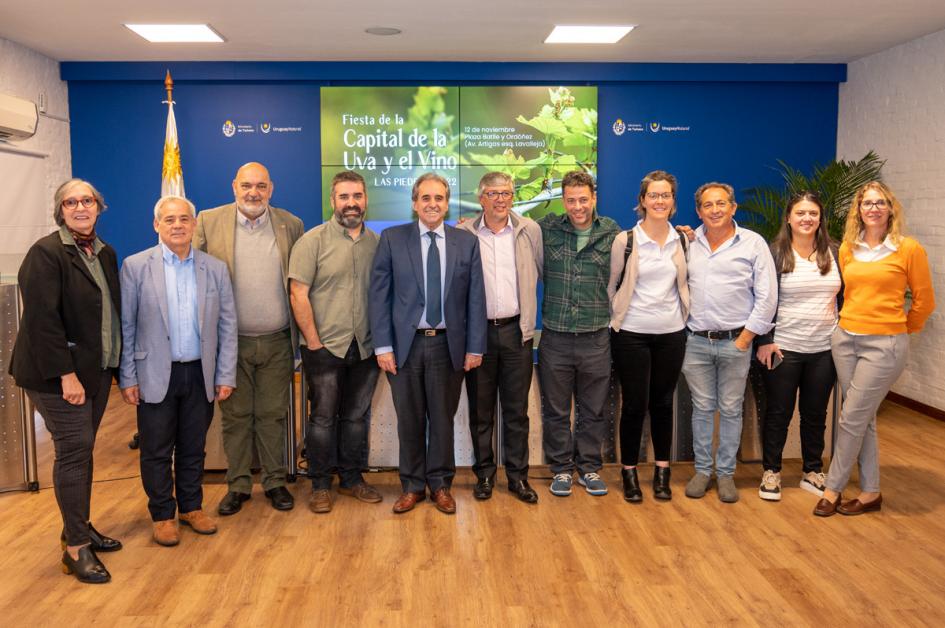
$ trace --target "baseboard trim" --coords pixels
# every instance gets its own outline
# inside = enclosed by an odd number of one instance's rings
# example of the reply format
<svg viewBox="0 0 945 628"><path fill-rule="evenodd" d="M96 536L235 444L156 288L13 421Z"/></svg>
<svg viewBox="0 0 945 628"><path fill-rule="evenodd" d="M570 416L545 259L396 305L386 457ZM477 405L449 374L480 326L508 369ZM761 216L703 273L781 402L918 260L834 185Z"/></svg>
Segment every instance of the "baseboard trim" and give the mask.
<svg viewBox="0 0 945 628"><path fill-rule="evenodd" d="M897 393L891 391L887 394L886 399L937 420L945 422L945 411L939 409L909 398Z"/></svg>

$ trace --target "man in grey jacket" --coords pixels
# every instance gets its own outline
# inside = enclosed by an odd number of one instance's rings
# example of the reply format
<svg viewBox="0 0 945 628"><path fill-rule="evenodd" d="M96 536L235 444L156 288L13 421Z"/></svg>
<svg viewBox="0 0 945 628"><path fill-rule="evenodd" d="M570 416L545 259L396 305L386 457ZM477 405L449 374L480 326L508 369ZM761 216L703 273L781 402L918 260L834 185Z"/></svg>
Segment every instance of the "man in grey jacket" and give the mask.
<svg viewBox="0 0 945 628"><path fill-rule="evenodd" d="M202 479L206 437L212 416L212 402L228 399L236 384L237 356L237 330L236 311L230 278L225 263L191 246L196 221L194 205L180 196L164 196L154 207L154 225L161 243L126 259L121 270L122 341L119 384L124 401L137 407L142 482L148 497L148 507L154 524L153 537L158 544L170 547L179 543L179 533L174 516L200 534L215 534L217 524L202 511Z"/></svg>
<svg viewBox="0 0 945 628"><path fill-rule="evenodd" d="M497 466L493 445L497 393L502 405L502 429L503 455L510 492L526 503L537 503L538 496L528 483L528 444L529 422L527 410L533 363L533 341L537 308L537 283L542 270L543 254L541 229L533 220L520 216L513 210L514 186L511 176L500 172L489 172L480 179L478 191L482 211L475 219L462 223L459 227L476 235L479 240L485 287L488 324L487 349L480 367L466 373L469 420L475 461L473 469L477 476L474 497L481 500L489 499L493 491Z"/></svg>

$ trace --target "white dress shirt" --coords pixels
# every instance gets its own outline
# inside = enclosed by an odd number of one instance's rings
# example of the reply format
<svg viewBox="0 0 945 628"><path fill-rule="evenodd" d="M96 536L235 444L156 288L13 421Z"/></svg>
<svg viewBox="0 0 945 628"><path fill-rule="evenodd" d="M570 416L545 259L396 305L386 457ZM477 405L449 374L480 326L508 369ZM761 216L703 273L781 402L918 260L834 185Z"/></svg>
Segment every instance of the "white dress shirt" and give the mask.
<svg viewBox="0 0 945 628"><path fill-rule="evenodd" d="M517 285L517 275L515 261L515 237L510 218L498 233L493 232L485 223L484 218L477 234L479 239L486 296L487 318L492 319L510 318L520 314Z"/></svg>

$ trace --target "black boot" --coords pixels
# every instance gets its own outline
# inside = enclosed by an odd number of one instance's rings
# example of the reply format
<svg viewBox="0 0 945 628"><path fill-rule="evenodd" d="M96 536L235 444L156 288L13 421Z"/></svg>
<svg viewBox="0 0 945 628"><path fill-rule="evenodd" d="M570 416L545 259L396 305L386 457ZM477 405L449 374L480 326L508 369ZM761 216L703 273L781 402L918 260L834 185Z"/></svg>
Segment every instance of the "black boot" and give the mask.
<svg viewBox="0 0 945 628"><path fill-rule="evenodd" d="M90 544L91 549L96 552L112 552L122 549L122 544L119 540L108 537L97 531L90 522L88 523ZM61 549L66 550L67 544L64 530L61 536Z"/></svg>
<svg viewBox="0 0 945 628"><path fill-rule="evenodd" d="M654 496L656 499L667 500L671 500L672 496L672 492L670 486L670 482L671 474L670 467L664 467L656 466L654 469L653 486Z"/></svg>
<svg viewBox="0 0 945 628"><path fill-rule="evenodd" d="M622 469L621 472L623 483L624 499L627 501L637 503L641 502L643 497L639 482L636 468L630 469Z"/></svg>
<svg viewBox="0 0 945 628"><path fill-rule="evenodd" d="M98 584L102 583L106 583L110 581L110 574L97 557L94 551L87 545L80 548L78 552L78 560L73 560L67 551L63 552L62 563L62 569L65 574L75 574L78 580L84 583Z"/></svg>

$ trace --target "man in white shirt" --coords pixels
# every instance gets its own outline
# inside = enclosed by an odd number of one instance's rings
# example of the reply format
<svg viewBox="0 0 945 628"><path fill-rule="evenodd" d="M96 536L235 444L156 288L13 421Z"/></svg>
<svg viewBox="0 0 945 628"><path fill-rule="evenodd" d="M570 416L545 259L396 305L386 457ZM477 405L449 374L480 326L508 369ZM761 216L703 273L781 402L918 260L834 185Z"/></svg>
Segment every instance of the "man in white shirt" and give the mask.
<svg viewBox="0 0 945 628"><path fill-rule="evenodd" d="M489 499L493 491L497 466L493 444L497 396L502 405L502 436L503 456L510 492L526 503L537 503L538 495L528 483L528 444L529 422L527 410L533 363L533 341L537 308L537 283L541 273L543 258L541 230L537 223L513 211L514 185L511 176L500 172L488 172L480 181L478 190L482 213L458 226L478 236L484 277L488 324L486 352L480 367L466 373L467 400L477 482L472 495L479 500Z"/></svg>

